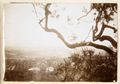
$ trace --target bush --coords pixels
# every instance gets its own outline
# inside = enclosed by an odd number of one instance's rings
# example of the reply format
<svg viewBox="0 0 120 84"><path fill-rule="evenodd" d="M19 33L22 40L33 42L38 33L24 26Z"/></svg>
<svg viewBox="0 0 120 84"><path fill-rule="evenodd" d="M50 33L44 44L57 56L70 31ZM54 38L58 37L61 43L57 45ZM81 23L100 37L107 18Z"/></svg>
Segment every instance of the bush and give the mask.
<svg viewBox="0 0 120 84"><path fill-rule="evenodd" d="M79 53L72 53L71 56L64 60L65 62L60 64L57 69L57 74L56 72L57 78L61 81L100 81L105 82L117 80L117 69L116 56L114 56L114 58L106 53L104 55L100 53L96 54L95 55L95 51L91 49L83 49L81 54Z"/></svg>

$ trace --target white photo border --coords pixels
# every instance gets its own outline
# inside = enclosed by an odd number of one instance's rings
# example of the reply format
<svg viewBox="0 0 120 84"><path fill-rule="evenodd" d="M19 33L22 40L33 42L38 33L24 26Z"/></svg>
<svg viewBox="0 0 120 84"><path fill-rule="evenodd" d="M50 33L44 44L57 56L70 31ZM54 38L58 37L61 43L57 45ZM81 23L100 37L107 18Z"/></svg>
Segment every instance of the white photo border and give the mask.
<svg viewBox="0 0 120 84"><path fill-rule="evenodd" d="M0 0L0 83L3 84L97 84L95 83L100 84L120 84L120 55L119 57L120 53L119 49L120 41L119 35L120 33L120 29L119 31L120 27L120 22L119 24L120 20L120 1L118 0ZM4 4L8 3L12 3L10 2L36 2L34 3L39 2L44 2L49 3L47 2L58 3L66 3L64 2L73 3L117 3L118 5L118 49L117 64L117 82L9 82L3 81L3 79L5 71L5 65L4 67L5 63L4 50L4 33L3 35L4 31L4 6L3 8Z"/></svg>

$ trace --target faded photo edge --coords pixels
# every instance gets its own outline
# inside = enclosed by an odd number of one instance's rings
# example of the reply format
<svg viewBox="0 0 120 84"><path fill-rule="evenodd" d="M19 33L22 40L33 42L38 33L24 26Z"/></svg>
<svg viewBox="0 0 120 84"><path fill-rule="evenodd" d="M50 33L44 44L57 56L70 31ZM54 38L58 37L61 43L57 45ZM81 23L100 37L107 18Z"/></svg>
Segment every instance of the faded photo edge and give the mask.
<svg viewBox="0 0 120 84"><path fill-rule="evenodd" d="M54 84L52 83L59 84L65 83L67 84L71 83L72 84L90 84L88 83L97 84L95 83L103 84L107 84L105 83L112 84L120 84L120 63L119 64L120 59L119 54L120 56L119 47L120 40L119 36L120 30L119 31L120 25L119 23L120 19L120 12L118 12L118 61L117 61L118 63L117 72L118 70L117 75L117 82L105 82L107 83L103 82L7 82L3 81L3 79L5 71L5 65L4 67L5 63L4 50L3 52L4 48L4 7L3 9L4 4L6 4L12 2L17 2L21 1L22 3L22 1L27 2L29 2L29 0L11 0L5 1L3 0L0 4L0 67L1 65L0 72L0 80L1 84L25 84L23 83L28 84L34 84L32 83L36 84L40 84L38 83L45 84ZM106 0L108 1L100 0L102 1L96 0L95 2L101 2L110 3L114 2L112 3L117 3L118 5L118 11L120 11L120 4L119 0ZM69 2L69 0L67 1L68 0L63 1L65 0L59 1L61 0L54 0L56 1L52 0L46 0L46 2L54 2L52 3L56 2L60 2L64 3L65 2ZM81 2L79 3L83 2L87 3L87 0L83 1L75 0L71 0L71 2ZM37 0L30 0L30 2L40 2ZM92 1L89 0L90 3L93 2L95 1L94 0L90 0Z"/></svg>

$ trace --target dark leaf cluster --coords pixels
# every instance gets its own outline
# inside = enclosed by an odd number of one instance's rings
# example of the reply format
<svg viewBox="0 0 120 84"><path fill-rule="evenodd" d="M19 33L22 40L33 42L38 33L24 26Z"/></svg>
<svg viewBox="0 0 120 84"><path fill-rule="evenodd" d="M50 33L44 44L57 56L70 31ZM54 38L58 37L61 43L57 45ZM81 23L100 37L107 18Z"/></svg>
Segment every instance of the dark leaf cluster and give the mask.
<svg viewBox="0 0 120 84"><path fill-rule="evenodd" d="M110 21L114 19L111 17L115 14L113 13L117 13L117 4L115 3L92 3L91 8L92 9L96 9L98 13L98 17L96 18L98 21L102 19L105 19L107 23L108 22ZM94 14L96 14L95 12Z"/></svg>

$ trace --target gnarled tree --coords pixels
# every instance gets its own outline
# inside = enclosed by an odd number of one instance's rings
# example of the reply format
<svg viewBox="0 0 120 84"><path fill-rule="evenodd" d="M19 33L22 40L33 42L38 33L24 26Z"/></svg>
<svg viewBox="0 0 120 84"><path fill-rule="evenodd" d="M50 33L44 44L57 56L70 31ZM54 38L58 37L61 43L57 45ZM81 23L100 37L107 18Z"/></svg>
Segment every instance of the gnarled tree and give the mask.
<svg viewBox="0 0 120 84"><path fill-rule="evenodd" d="M114 20L113 16L115 15L113 14L117 14L117 4L113 3L91 3L91 8L89 12L85 15L83 17L87 16L92 10L96 10L95 11L94 15L97 15L97 17L95 17L95 26L90 25L92 26L93 38L92 36L93 40L92 38L93 41L89 42L85 42L84 40L84 42L74 43L73 44L68 42L65 40L63 35L58 31L54 28L50 28L48 25L49 16L52 12L49 9L49 8L52 4L51 3L47 3L44 7L45 14L44 12L45 17L39 20L41 21L39 22L40 26L47 32L50 32L55 33L58 37L58 38L62 40L62 41L66 46L70 48L74 48L84 46L90 46L94 47L98 49L101 49L105 51L111 55L113 56L117 55L117 51L115 51L108 47L104 45L102 45L95 43L97 40L101 41L101 42L106 40L110 42L113 48L114 47L116 50L117 48L117 42L109 35L103 35L103 31L104 33L105 29L109 29L113 30L113 33L117 33L117 28L116 28L108 23L113 20ZM98 27L100 26L97 24L101 23L102 25L102 27ZM44 26L42 23L44 20ZM77 19L80 20L80 18L83 18L81 17ZM99 30L101 31L98 31Z"/></svg>

